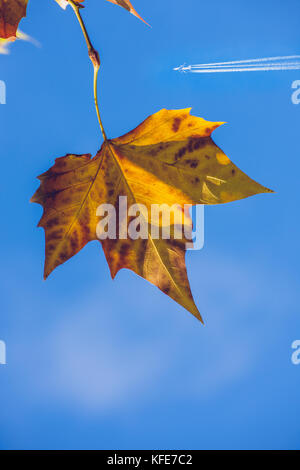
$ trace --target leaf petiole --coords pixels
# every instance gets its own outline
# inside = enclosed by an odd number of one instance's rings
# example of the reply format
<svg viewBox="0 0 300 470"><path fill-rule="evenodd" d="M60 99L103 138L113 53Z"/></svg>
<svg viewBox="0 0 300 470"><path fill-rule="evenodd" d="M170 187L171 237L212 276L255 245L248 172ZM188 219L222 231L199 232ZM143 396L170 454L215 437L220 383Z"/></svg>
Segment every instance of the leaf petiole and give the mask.
<svg viewBox="0 0 300 470"><path fill-rule="evenodd" d="M85 25L80 12L81 5L77 4L77 2L72 0L68 0L69 3L74 11L79 23L85 39L88 49L88 54L93 65L94 70L93 85L94 100L97 116L104 141L106 141L107 137L104 129L100 114L99 106L98 101L98 76L100 65L100 60L98 51L94 48L91 41Z"/></svg>

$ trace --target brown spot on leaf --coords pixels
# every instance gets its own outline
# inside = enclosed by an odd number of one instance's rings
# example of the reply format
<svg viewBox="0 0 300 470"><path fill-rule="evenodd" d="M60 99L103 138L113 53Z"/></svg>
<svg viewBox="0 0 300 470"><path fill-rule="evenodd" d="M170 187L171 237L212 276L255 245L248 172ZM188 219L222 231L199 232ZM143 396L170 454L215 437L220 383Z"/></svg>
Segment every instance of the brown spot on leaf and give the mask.
<svg viewBox="0 0 300 470"><path fill-rule="evenodd" d="M174 119L172 128L174 132L178 132L178 131L180 127L181 122L181 118L178 118L178 117Z"/></svg>
<svg viewBox="0 0 300 470"><path fill-rule="evenodd" d="M194 149L194 139L192 139L188 142L188 146L187 149L189 153L192 153Z"/></svg>
<svg viewBox="0 0 300 470"><path fill-rule="evenodd" d="M76 231L74 231L71 237L71 246L73 251L76 251L78 246L78 235Z"/></svg>
<svg viewBox="0 0 300 470"><path fill-rule="evenodd" d="M187 164L192 168L197 168L199 162L197 161L199 160L193 159L188 159L187 161L186 159L186 164Z"/></svg>
<svg viewBox="0 0 300 470"><path fill-rule="evenodd" d="M186 147L182 147L175 155L175 159L176 161L181 158L186 154L187 149Z"/></svg>
<svg viewBox="0 0 300 470"><path fill-rule="evenodd" d="M68 255L67 252L61 252L59 256L59 258L62 263L66 261L68 259Z"/></svg>
<svg viewBox="0 0 300 470"><path fill-rule="evenodd" d="M59 222L59 221L58 217L54 217L54 218L49 219L46 224L47 228L48 229L49 229L58 224Z"/></svg>
<svg viewBox="0 0 300 470"><path fill-rule="evenodd" d="M124 261L127 256L129 252L130 247L129 243L122 243L122 244L119 251L120 256L121 260L121 264L125 262Z"/></svg>
<svg viewBox="0 0 300 470"><path fill-rule="evenodd" d="M171 289L170 285L169 283L161 287L161 290L167 295L168 295Z"/></svg>
<svg viewBox="0 0 300 470"><path fill-rule="evenodd" d="M48 234L47 239L49 241L55 240L59 240L62 236L63 230L61 229L57 230L56 230Z"/></svg>
<svg viewBox="0 0 300 470"><path fill-rule="evenodd" d="M140 247L137 254L137 262L138 266L143 267L144 263L145 256L147 247L148 240L146 239L140 241Z"/></svg>
<svg viewBox="0 0 300 470"><path fill-rule="evenodd" d="M206 140L204 139L197 139L194 144L194 149L197 150L204 147L206 144Z"/></svg>
<svg viewBox="0 0 300 470"><path fill-rule="evenodd" d="M84 224L84 225L81 226L82 232L83 232L82 235L82 242L83 244L87 243L90 239L90 230L89 226Z"/></svg>

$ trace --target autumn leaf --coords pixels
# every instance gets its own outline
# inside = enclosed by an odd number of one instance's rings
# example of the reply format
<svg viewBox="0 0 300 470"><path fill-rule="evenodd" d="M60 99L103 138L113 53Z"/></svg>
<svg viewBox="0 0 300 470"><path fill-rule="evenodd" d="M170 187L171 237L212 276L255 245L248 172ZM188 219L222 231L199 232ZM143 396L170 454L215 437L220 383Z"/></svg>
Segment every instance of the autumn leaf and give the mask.
<svg viewBox="0 0 300 470"><path fill-rule="evenodd" d="M28 0L0 0L0 39L12 39L16 38L17 34L17 29L20 22L22 18L26 16L26 12ZM121 6L147 24L145 20L139 15L133 7L129 0L107 0L113 3ZM68 5L68 0L55 0L64 10ZM77 3L83 3L85 0L77 0ZM5 51L3 43L2 45L3 51Z"/></svg>
<svg viewBox="0 0 300 470"><path fill-rule="evenodd" d="M16 38L16 34L19 23L22 18L26 16L26 11L28 0L0 0L0 38L5 39Z"/></svg>
<svg viewBox="0 0 300 470"><path fill-rule="evenodd" d="M42 205L44 210L39 226L44 227L46 241L45 278L58 266L80 251L90 241L98 239L96 232L99 218L96 214L98 205L108 203L118 207L120 195L128 197L128 205L143 204L149 212L152 204L176 204L182 209L184 204L220 204L271 191L252 180L236 166L227 157L211 138L211 132L223 123L206 121L190 114L190 109L178 110L163 110L148 118L134 130L119 138L105 141L101 149L93 159L90 155L70 155L56 159L54 166L39 177L41 184L31 200ZM145 220L149 237L145 239L107 239L101 241L113 279L120 269L127 267L152 283L201 320L200 315L192 297L185 265L185 240L172 237L168 240L152 239L149 223Z"/></svg>
<svg viewBox="0 0 300 470"><path fill-rule="evenodd" d="M148 24L137 12L134 8L129 0L106 0L109 1L124 8L131 13L148 25ZM65 10L68 5L68 0L56 0L57 3ZM77 3L81 3L85 0L77 0Z"/></svg>
<svg viewBox="0 0 300 470"><path fill-rule="evenodd" d="M141 20L146 24L149 26L149 25L137 12L134 8L129 0L106 0L109 1L124 8L131 13Z"/></svg>

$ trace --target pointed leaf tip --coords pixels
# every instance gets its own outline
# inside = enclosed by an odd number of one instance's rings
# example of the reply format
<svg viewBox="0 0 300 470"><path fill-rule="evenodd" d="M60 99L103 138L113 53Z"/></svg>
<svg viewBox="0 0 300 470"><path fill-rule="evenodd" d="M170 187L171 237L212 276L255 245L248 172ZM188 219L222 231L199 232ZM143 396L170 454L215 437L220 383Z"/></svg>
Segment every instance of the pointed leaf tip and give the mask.
<svg viewBox="0 0 300 470"><path fill-rule="evenodd" d="M129 0L106 0L114 4L118 5L122 7L135 16L145 23L147 25L150 27L151 27L137 12L134 8Z"/></svg>

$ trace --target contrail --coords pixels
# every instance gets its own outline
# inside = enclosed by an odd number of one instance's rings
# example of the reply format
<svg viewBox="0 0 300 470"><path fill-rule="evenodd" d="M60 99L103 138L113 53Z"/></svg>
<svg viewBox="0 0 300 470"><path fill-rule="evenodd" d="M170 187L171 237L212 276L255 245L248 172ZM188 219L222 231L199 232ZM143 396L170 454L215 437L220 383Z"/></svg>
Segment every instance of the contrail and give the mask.
<svg viewBox="0 0 300 470"><path fill-rule="evenodd" d="M287 60L296 59L300 60L300 55L293 55L291 56L280 56L264 58L251 59L245 60L241 60L225 62L219 62L207 64L194 65L195 67L204 66L226 65L235 64L243 64L250 63L248 64L254 63L272 61Z"/></svg>
<svg viewBox="0 0 300 470"><path fill-rule="evenodd" d="M207 64L185 65L172 69L176 71L195 73L214 73L233 72L266 71L271 71L296 70L300 69L300 55L294 55L292 56L282 56L245 60L241 60L225 62L219 62Z"/></svg>

